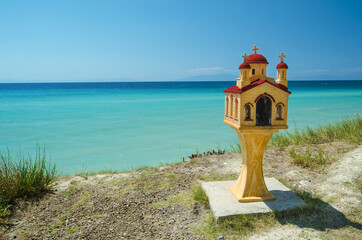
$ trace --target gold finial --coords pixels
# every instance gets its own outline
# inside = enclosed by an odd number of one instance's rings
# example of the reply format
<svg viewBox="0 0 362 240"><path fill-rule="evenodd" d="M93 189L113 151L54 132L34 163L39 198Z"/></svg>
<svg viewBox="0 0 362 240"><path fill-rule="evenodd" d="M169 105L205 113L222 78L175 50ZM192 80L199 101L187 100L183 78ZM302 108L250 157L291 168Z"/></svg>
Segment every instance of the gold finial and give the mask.
<svg viewBox="0 0 362 240"><path fill-rule="evenodd" d="M247 53L243 53L245 54L241 55L242 58L244 58L244 63L246 63L246 60L248 57Z"/></svg>
<svg viewBox="0 0 362 240"><path fill-rule="evenodd" d="M281 60L281 62L284 62L284 58L286 58L286 54L285 56L284 53L282 53L278 56Z"/></svg>
<svg viewBox="0 0 362 240"><path fill-rule="evenodd" d="M260 49L255 46L257 45L254 45L254 48L250 49L256 52L255 53L256 55L257 51L258 50Z"/></svg>

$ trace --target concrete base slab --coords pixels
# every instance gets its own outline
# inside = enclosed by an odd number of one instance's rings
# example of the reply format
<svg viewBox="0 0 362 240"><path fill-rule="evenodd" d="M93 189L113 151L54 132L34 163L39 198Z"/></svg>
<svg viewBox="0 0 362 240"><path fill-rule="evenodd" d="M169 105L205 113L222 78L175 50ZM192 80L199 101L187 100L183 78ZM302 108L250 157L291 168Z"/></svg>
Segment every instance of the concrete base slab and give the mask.
<svg viewBox="0 0 362 240"><path fill-rule="evenodd" d="M234 181L206 182L202 183L202 187L206 193L209 199L210 207L217 222L221 218L232 216L247 214L251 214L266 213L274 211L281 211L305 205L305 203L294 193L275 178L265 178L266 185L270 192L276 199L271 201L249 202L238 202L228 188L236 182Z"/></svg>

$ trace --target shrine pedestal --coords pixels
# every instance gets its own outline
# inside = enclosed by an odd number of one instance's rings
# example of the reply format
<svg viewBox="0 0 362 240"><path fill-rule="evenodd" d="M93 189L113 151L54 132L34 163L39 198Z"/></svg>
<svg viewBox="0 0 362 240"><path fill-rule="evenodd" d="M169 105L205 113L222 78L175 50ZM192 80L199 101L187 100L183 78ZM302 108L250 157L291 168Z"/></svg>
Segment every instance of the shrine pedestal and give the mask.
<svg viewBox="0 0 362 240"><path fill-rule="evenodd" d="M235 184L229 187L230 191L239 202L263 201L274 200L276 199L268 190L264 180L262 162L263 164L263 156L266 147L273 134L280 130L276 129L265 127L260 128L235 130L239 138L242 150L242 168L241 173Z"/></svg>

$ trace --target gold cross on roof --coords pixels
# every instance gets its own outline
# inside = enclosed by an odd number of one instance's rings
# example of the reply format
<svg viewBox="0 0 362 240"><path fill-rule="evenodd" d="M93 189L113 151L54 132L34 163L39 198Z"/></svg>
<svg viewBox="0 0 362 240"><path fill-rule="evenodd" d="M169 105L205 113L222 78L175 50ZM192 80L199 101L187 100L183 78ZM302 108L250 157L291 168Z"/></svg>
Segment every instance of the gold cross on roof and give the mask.
<svg viewBox="0 0 362 240"><path fill-rule="evenodd" d="M254 48L250 49L256 52L255 53L256 55L257 51L258 50L260 49L255 46L257 45L254 45Z"/></svg>
<svg viewBox="0 0 362 240"><path fill-rule="evenodd" d="M286 54L285 56L284 53L282 53L278 56L281 60L281 62L284 62L284 58L286 58Z"/></svg>
<svg viewBox="0 0 362 240"><path fill-rule="evenodd" d="M246 62L246 60L248 57L247 53L243 53L245 54L241 55L242 58L244 58L244 62Z"/></svg>

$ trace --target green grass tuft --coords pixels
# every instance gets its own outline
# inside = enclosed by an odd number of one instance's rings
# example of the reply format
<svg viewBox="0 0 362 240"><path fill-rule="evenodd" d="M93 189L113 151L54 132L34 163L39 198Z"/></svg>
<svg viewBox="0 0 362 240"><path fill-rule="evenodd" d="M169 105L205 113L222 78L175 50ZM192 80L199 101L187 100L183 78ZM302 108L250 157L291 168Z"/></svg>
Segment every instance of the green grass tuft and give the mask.
<svg viewBox="0 0 362 240"><path fill-rule="evenodd" d="M200 160L196 158L192 158L188 161L192 164L195 165L200 165Z"/></svg>
<svg viewBox="0 0 362 240"><path fill-rule="evenodd" d="M360 173L353 181L352 183L359 192L362 193L362 176Z"/></svg>
<svg viewBox="0 0 362 240"><path fill-rule="evenodd" d="M242 149L240 143L236 141L236 142L230 145L230 149L229 152L234 153L241 153L242 151Z"/></svg>
<svg viewBox="0 0 362 240"><path fill-rule="evenodd" d="M318 148L317 152L314 154L312 154L311 149L310 151L309 146L306 151L301 153L296 152L294 147L288 151L292 158L292 162L303 167L307 167L313 169L320 170L318 169L323 169L327 164L332 162L333 158L329 157L324 151L322 148Z"/></svg>
<svg viewBox="0 0 362 240"><path fill-rule="evenodd" d="M351 118L347 118L339 122L329 123L323 126L316 128L307 128L303 130L299 130L297 129L293 132L289 132L282 134L275 134L272 139L270 145L276 147L281 148L286 147L290 145L298 145L319 144L331 142L338 140L345 140L353 144L361 144L362 140L362 115L357 115Z"/></svg>
<svg viewBox="0 0 362 240"><path fill-rule="evenodd" d="M193 199L198 202L206 208L209 208L209 200L205 192L202 188L201 185L197 185L193 190Z"/></svg>
<svg viewBox="0 0 362 240"><path fill-rule="evenodd" d="M32 155L25 156L21 153L18 153L17 162L13 159L9 151L4 154L0 154L0 217L4 216L8 210L17 198L29 198L38 196L50 188L52 183L55 178L55 173L56 169L54 165L47 163L45 150L41 151L41 149L37 146L35 157L30 156Z"/></svg>
<svg viewBox="0 0 362 240"><path fill-rule="evenodd" d="M77 232L79 230L79 226L74 225L74 226L71 227L67 229L67 232L71 234Z"/></svg>

